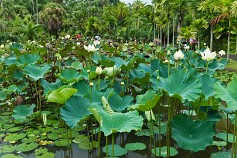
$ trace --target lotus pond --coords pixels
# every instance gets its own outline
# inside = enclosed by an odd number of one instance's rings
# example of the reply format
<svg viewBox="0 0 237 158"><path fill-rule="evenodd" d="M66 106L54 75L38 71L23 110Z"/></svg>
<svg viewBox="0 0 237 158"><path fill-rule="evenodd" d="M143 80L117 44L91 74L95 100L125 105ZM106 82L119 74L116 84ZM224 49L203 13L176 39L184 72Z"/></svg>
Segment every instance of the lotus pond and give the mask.
<svg viewBox="0 0 237 158"><path fill-rule="evenodd" d="M237 120L237 75L224 70L228 61L224 58L215 55L212 59L205 60L204 50L207 54L208 48L198 51L182 50L177 58L177 48L169 47L163 48L152 43L148 44L139 44L129 43L112 45L102 40L95 45L91 41L79 43L69 39L48 42L19 44L15 43L8 44L1 50L0 97L1 102L0 107L0 157L5 158L34 158L95 157L135 157L139 158L148 157L193 157L212 158L225 157L236 158L237 150L236 128Z"/></svg>

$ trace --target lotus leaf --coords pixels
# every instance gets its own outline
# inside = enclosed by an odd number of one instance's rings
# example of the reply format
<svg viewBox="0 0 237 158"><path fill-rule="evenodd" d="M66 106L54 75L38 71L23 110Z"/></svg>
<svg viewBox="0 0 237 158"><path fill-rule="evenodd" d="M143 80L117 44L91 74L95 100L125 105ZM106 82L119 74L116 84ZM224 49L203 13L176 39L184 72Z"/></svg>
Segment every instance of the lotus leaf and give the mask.
<svg viewBox="0 0 237 158"><path fill-rule="evenodd" d="M85 82L87 81L81 80L73 84L73 88L76 88L78 90L76 94L74 95L77 96L84 96L89 92L90 88L89 84L87 83Z"/></svg>
<svg viewBox="0 0 237 158"><path fill-rule="evenodd" d="M7 95L4 91L0 91L0 101L2 101L6 99Z"/></svg>
<svg viewBox="0 0 237 158"><path fill-rule="evenodd" d="M44 95L48 96L51 91L52 93L52 91L57 89L61 87L62 85L61 81L58 79L57 78L56 82L52 83L50 83L45 80L41 80L41 84L44 89Z"/></svg>
<svg viewBox="0 0 237 158"><path fill-rule="evenodd" d="M143 129L139 131L136 131L135 135L138 136L151 136L150 129Z"/></svg>
<svg viewBox="0 0 237 158"><path fill-rule="evenodd" d="M67 124L70 128L72 128L76 126L78 122L84 119L85 119L86 116L90 115L90 113L87 109L92 105L88 99L81 97L75 96L71 98L66 102L65 106L62 107L60 111L63 119Z"/></svg>
<svg viewBox="0 0 237 158"><path fill-rule="evenodd" d="M167 146L162 146L164 147L161 147L161 156L163 157L167 157ZM170 148L170 155L171 157L177 155L178 153L178 152L175 148L171 147ZM155 154L156 153L156 156L159 156L160 150L160 148L158 147L152 149L152 153ZM156 152L155 151L156 149Z"/></svg>
<svg viewBox="0 0 237 158"><path fill-rule="evenodd" d="M35 142L36 137L35 136L31 136L27 138L23 138L22 141L21 139L22 143L30 143Z"/></svg>
<svg viewBox="0 0 237 158"><path fill-rule="evenodd" d="M167 78L160 78L159 86L156 84L152 87L157 90L162 89L163 89L168 92L169 96L174 97L176 97L183 100L194 101L200 96L202 90L201 88L201 84L197 79L193 77L187 72L183 70L178 70L172 74Z"/></svg>
<svg viewBox="0 0 237 158"><path fill-rule="evenodd" d="M113 95L111 98L110 96L109 103L112 109L119 112L124 110L128 107L129 107L132 101L133 101L133 97L131 96L125 96L121 98L119 95Z"/></svg>
<svg viewBox="0 0 237 158"><path fill-rule="evenodd" d="M66 69L62 70L62 71L59 76L62 81L68 84L71 83L76 82L81 79L81 75L74 69Z"/></svg>
<svg viewBox="0 0 237 158"><path fill-rule="evenodd" d="M8 132L12 133L20 131L24 128L20 126L16 126L18 127L13 127L8 129Z"/></svg>
<svg viewBox="0 0 237 158"><path fill-rule="evenodd" d="M229 143L232 143L233 141L234 135L232 133L228 133L228 141L227 138L227 133L223 132L221 132L217 134L214 136L225 141Z"/></svg>
<svg viewBox="0 0 237 158"><path fill-rule="evenodd" d="M40 149L36 149L35 152L35 158L54 158L55 156L55 154L51 152L48 152L48 149L44 148L38 148Z"/></svg>
<svg viewBox="0 0 237 158"><path fill-rule="evenodd" d="M70 143L69 139L58 139L60 140L56 140L54 143L55 146L60 146L61 147L71 145L68 143Z"/></svg>
<svg viewBox="0 0 237 158"><path fill-rule="evenodd" d="M94 142L84 142L78 143L78 148L86 150L90 150L94 148L97 148L98 146L98 142L96 141L92 141Z"/></svg>
<svg viewBox="0 0 237 158"><path fill-rule="evenodd" d="M227 145L228 144L224 141L213 141L212 145L220 147L223 147Z"/></svg>
<svg viewBox="0 0 237 158"><path fill-rule="evenodd" d="M149 111L153 109L156 105L161 96L157 95L154 91L150 90L149 90L144 94L142 95L138 95L136 98L137 101L135 105L131 106L130 109L134 109L142 111Z"/></svg>
<svg viewBox="0 0 237 158"><path fill-rule="evenodd" d="M227 86L226 89L223 85L222 86L220 82L217 82L214 86L214 90L215 96L216 98L220 98L225 101L227 102L227 107L230 107L236 110L237 110L237 94L236 96L237 90L237 79L230 81Z"/></svg>
<svg viewBox="0 0 237 158"><path fill-rule="evenodd" d="M55 140L59 139L59 135L56 133L51 133L47 134L48 139L53 140Z"/></svg>
<svg viewBox="0 0 237 158"><path fill-rule="evenodd" d="M26 144L28 143L23 143L21 144L20 144L16 146L16 150L20 152L27 152L35 149L39 146L38 145L37 143L32 143Z"/></svg>
<svg viewBox="0 0 237 158"><path fill-rule="evenodd" d="M0 154L7 153L11 153L15 151L16 149L16 147L12 145L1 145L0 152Z"/></svg>
<svg viewBox="0 0 237 158"><path fill-rule="evenodd" d="M77 61L76 61L72 63L71 66L73 68L76 70L83 69L83 66L81 62Z"/></svg>
<svg viewBox="0 0 237 158"><path fill-rule="evenodd" d="M30 116L33 112L33 108L34 110L35 106L34 104L30 106L24 105L20 105L15 107L13 111L13 115L12 113L13 118L17 119L15 120L19 120L21 121L25 120L27 116Z"/></svg>
<svg viewBox="0 0 237 158"><path fill-rule="evenodd" d="M27 65L24 69L27 75L35 81L36 81L44 77L44 74L46 74L50 68L50 66L46 64L47 65L45 65L42 67L40 67L36 65Z"/></svg>
<svg viewBox="0 0 237 158"><path fill-rule="evenodd" d="M0 157L3 158L24 158L21 156L17 156L13 154L6 154Z"/></svg>
<svg viewBox="0 0 237 158"><path fill-rule="evenodd" d="M54 102L60 104L65 104L65 103L70 97L76 93L77 93L77 89L73 88L70 88L68 87L63 86L53 91L48 95L47 102Z"/></svg>
<svg viewBox="0 0 237 158"><path fill-rule="evenodd" d="M230 152L215 152L217 153L212 153L211 156L211 158L232 158L232 153Z"/></svg>
<svg viewBox="0 0 237 158"><path fill-rule="evenodd" d="M141 129L143 125L143 119L141 115L140 117L138 111L130 111L126 113L116 113L116 112L111 114L103 110L97 108L97 110L90 110L96 118L98 122L99 122L101 127L101 131L103 131L105 136L107 136L113 133L118 132L129 132L133 130L138 131L136 130L141 130ZM99 118L97 117L100 116Z"/></svg>
<svg viewBox="0 0 237 158"><path fill-rule="evenodd" d="M206 99L207 99L212 96L214 96L214 92L213 90L214 84L216 81L216 79L214 78L212 78L208 75L202 75L200 78L200 80L202 84L202 93L204 94L205 98Z"/></svg>
<svg viewBox="0 0 237 158"><path fill-rule="evenodd" d="M19 57L17 61L17 65L23 66L29 64L36 64L37 62L40 58L41 57L37 54L24 54L20 56Z"/></svg>
<svg viewBox="0 0 237 158"><path fill-rule="evenodd" d="M142 150L146 149L146 145L143 143L135 142L137 143L129 143L125 145L125 148L128 150L133 151L138 150Z"/></svg>
<svg viewBox="0 0 237 158"><path fill-rule="evenodd" d="M200 150L205 150L206 147L212 144L213 137L215 134L215 132L211 124L205 121L194 121L184 114L179 115L175 116L171 122L172 128L172 136L176 141L179 147L180 147L186 150L191 150L195 152L199 151Z"/></svg>
<svg viewBox="0 0 237 158"><path fill-rule="evenodd" d="M114 147L114 156L120 156L124 155L129 151L127 149L123 148L119 145L115 144ZM111 156L112 156L112 145L108 145L108 155ZM105 154L106 152L106 147L102 147L104 148L102 149Z"/></svg>

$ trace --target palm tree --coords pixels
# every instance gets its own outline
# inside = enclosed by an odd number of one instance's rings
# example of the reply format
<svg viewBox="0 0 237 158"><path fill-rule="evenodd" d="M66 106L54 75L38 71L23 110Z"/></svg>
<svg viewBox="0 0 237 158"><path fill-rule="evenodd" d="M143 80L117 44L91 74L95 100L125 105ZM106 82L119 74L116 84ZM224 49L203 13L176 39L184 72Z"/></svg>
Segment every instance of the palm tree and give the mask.
<svg viewBox="0 0 237 158"><path fill-rule="evenodd" d="M208 28L208 23L203 17L199 19L194 19L193 24L191 25L195 26L193 27L197 29L198 41L198 51L200 48L200 39L201 31L203 28L206 29Z"/></svg>

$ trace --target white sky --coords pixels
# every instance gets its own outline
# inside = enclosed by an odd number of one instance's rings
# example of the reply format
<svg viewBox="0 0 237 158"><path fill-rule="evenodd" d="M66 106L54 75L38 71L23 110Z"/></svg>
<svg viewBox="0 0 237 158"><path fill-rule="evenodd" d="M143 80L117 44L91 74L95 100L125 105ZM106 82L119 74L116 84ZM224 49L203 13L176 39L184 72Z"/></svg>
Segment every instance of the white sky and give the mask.
<svg viewBox="0 0 237 158"><path fill-rule="evenodd" d="M136 0L119 0L127 3L132 3ZM152 0L141 0L145 3L146 1L146 3L151 4Z"/></svg>

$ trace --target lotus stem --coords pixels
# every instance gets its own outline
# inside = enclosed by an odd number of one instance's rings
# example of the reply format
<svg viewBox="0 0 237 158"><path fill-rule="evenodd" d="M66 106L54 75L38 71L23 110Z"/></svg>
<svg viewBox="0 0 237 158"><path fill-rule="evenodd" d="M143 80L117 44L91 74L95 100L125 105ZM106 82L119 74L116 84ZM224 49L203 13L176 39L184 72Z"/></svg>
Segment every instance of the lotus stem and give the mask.
<svg viewBox="0 0 237 158"><path fill-rule="evenodd" d="M39 104L39 108L40 114L41 116L41 110L42 112L41 108L42 104L41 97L41 93L40 84L40 80L38 80L38 90Z"/></svg>
<svg viewBox="0 0 237 158"><path fill-rule="evenodd" d="M106 136L106 158L108 158L108 136Z"/></svg>
<svg viewBox="0 0 237 158"><path fill-rule="evenodd" d="M229 129L228 126L228 122L229 116L227 112L227 118L226 123L227 127L226 128L226 139L228 143L228 133Z"/></svg>
<svg viewBox="0 0 237 158"><path fill-rule="evenodd" d="M208 64L209 64L207 60L206 65L206 74L208 74Z"/></svg>
<svg viewBox="0 0 237 158"><path fill-rule="evenodd" d="M100 127L99 125L98 132L98 157L100 157L101 151L100 146L101 136L101 132Z"/></svg>
<svg viewBox="0 0 237 158"><path fill-rule="evenodd" d="M169 101L168 108L168 113L167 128L166 142L167 146L167 158L171 157L170 156L170 126L171 112L171 104L169 96L168 97Z"/></svg>
<svg viewBox="0 0 237 158"><path fill-rule="evenodd" d="M114 158L114 133L112 133L112 158Z"/></svg>
<svg viewBox="0 0 237 158"><path fill-rule="evenodd" d="M237 141L237 137L236 139L237 135L237 132L236 128L237 124L237 110L235 111L235 115L234 130L233 140L232 147L232 158L236 158L237 151L236 147L237 149L237 143L236 145Z"/></svg>
<svg viewBox="0 0 237 158"><path fill-rule="evenodd" d="M152 111L150 109L150 119L151 123L150 132L151 141L153 137L154 150L155 154L154 154L156 158L156 147L154 134L153 125L154 127L152 115Z"/></svg>
<svg viewBox="0 0 237 158"><path fill-rule="evenodd" d="M161 157L161 107L159 108L158 106L158 117L159 121L158 119L159 129L159 134L158 138L159 144L159 157Z"/></svg>
<svg viewBox="0 0 237 158"><path fill-rule="evenodd" d="M98 90L100 90L100 75L98 75Z"/></svg>
<svg viewBox="0 0 237 158"><path fill-rule="evenodd" d="M39 111L39 102L37 92L37 87L35 82L34 82L36 94L36 101L37 107L37 111Z"/></svg>

